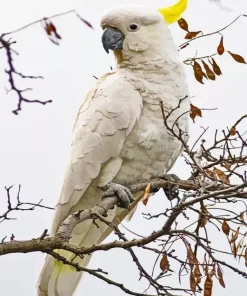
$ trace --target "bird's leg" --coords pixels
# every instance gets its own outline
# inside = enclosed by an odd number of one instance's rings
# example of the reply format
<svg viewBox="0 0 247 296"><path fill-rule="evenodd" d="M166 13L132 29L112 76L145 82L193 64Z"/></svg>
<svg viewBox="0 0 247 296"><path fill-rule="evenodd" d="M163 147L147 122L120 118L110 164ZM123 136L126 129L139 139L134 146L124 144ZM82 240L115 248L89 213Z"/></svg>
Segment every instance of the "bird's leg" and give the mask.
<svg viewBox="0 0 247 296"><path fill-rule="evenodd" d="M133 201L133 196L129 189L126 187L122 185L111 182L108 183L108 184L102 187L99 188L104 191L103 196L102 194L102 199L106 198L110 195L113 194L117 195L119 199L119 203L117 205L122 208L129 209L130 209L130 205L134 200Z"/></svg>
<svg viewBox="0 0 247 296"><path fill-rule="evenodd" d="M179 197L179 185L173 183L177 183L181 180L180 179L177 175L173 174L166 174L162 173L158 175L157 174L156 178L159 178L171 183L168 183L167 188L163 188L163 192L164 191L166 195L169 200L172 200L176 198L178 199Z"/></svg>

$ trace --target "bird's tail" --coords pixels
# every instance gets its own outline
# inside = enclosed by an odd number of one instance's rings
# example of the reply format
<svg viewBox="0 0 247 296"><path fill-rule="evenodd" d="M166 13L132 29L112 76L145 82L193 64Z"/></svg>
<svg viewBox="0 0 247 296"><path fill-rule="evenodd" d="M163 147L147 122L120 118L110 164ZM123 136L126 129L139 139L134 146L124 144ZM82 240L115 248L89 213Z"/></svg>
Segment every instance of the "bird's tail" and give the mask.
<svg viewBox="0 0 247 296"><path fill-rule="evenodd" d="M77 271L73 266L67 265L53 258L52 256L48 255L47 257L38 282L38 296L71 296L73 295L83 273ZM98 241L95 237L97 233L96 226L89 220L90 224L87 231L81 235L72 234L72 239L71 237L70 243L79 247L86 247L91 245ZM68 261L80 265L78 266L86 267L90 261L91 255L86 255L83 257L76 256L72 253L68 251L62 250L56 250L57 253Z"/></svg>
<svg viewBox="0 0 247 296"><path fill-rule="evenodd" d="M38 283L38 296L71 296L73 295L82 276L83 272L79 272L72 266L64 264L48 255L42 270ZM77 225L72 234L70 241L71 244L80 247L88 247L100 243L112 232L112 228L107 226L104 222L97 221L97 226L90 220L89 220ZM63 250L56 250L57 253L67 260L77 264L82 267L86 267L91 259L91 255L86 255L83 257L76 256L71 252ZM123 209L115 208L108 212L108 219L115 224L119 224L125 217L128 213L128 211ZM134 195L135 201L131 207L135 207L142 193Z"/></svg>

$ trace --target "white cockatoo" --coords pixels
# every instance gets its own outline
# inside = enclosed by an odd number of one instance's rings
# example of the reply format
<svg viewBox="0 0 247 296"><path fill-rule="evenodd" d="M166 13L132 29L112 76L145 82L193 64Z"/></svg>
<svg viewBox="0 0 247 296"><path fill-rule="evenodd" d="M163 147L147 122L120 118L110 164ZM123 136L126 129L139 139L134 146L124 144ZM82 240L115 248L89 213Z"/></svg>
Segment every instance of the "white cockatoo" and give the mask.
<svg viewBox="0 0 247 296"><path fill-rule="evenodd" d="M178 20L186 7L187 0L181 0L173 6L157 10L152 8L134 7L123 7L114 9L106 13L102 18L101 25L104 31L102 38L103 47L106 51L113 50L116 58L116 68L99 79L93 89L89 92L78 113L74 127L71 148L71 158L66 170L64 183L52 226L51 235L55 234L58 228L67 216L79 210L88 209L93 207L101 202L102 194L101 188L107 185L112 190L121 198L123 208L117 207L108 212L108 219L119 224L129 212L128 208L131 195L126 186L133 184L143 179L147 180L162 173L167 173L171 168L183 149L182 143L170 134L165 127L160 102L162 101L165 114L174 109L167 122L172 126L176 121L186 138L188 129L189 94L182 62L178 58L178 51L167 25ZM77 286L82 274L69 265L64 265L48 255L38 282L38 296L72 296ZM112 232L106 224L97 222L98 228L90 219L76 226L69 243L79 246L87 247L101 242ZM83 258L75 257L72 253L65 251L58 251L60 255L84 267L88 264L91 256L87 255ZM131 205L132 213L142 196L142 192L133 195L134 201Z"/></svg>

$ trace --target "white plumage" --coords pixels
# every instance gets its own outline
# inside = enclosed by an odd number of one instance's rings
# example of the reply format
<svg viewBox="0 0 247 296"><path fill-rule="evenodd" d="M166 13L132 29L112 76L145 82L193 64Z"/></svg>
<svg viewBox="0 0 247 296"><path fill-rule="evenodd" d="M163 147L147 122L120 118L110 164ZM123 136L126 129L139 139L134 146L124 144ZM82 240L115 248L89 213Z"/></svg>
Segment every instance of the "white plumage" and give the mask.
<svg viewBox="0 0 247 296"><path fill-rule="evenodd" d="M115 27L125 35L122 51L115 51L117 66L115 70L105 75L97 81L96 86L90 91L80 109L75 123L71 148L71 159L66 170L64 183L54 219L51 234L55 234L59 226L68 215L78 210L91 208L100 202L102 191L97 187L105 185L110 181L124 185L130 185L142 179L148 179L160 173L169 171L172 166L182 151L182 144L168 133L164 126L160 103L161 99L166 113L178 106L179 100L189 95L182 64L177 57L177 50L170 33L168 26L159 13L151 9L129 7L112 10L103 17L102 27ZM72 267L63 265L48 256L42 271L38 285L38 296L72 296L82 274L75 272ZM90 220L80 224L74 229L70 243L80 246L88 246L101 242L111 231L105 224L99 223L100 228L96 227ZM189 100L188 96L168 119L171 125L180 117L178 121L179 126L184 132L188 133L188 120ZM109 219L118 223L128 214L127 210L116 208L109 212ZM74 261L84 266L88 264L91 256L87 256L83 259L75 258ZM138 24L139 29L135 32L130 32L128 26L132 23ZM69 259L74 258L73 254L64 251L59 253ZM140 193L133 197L140 200Z"/></svg>

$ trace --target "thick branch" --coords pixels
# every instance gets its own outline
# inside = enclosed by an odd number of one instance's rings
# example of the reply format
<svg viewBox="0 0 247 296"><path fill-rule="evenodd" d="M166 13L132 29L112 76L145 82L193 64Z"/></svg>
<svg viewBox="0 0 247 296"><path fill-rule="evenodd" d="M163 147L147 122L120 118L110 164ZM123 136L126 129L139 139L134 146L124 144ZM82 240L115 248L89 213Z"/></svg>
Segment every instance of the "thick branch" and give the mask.
<svg viewBox="0 0 247 296"><path fill-rule="evenodd" d="M108 196L97 206L87 210L81 211L67 217L59 228L55 237L50 237L43 239L37 239L22 241L13 241L0 244L0 255L4 255L12 253L26 253L39 251L48 253L55 249L64 249L79 255L91 253L100 250L108 250L114 248L122 248L126 249L133 246L145 245L164 235L169 233L170 228L179 213L174 210L170 217L167 220L162 229L142 239L124 242L116 242L104 244L87 248L78 248L68 243L68 241L74 228L77 224L90 219L94 219L98 215L104 216L113 207L117 204L118 200L117 196ZM151 186L151 192L155 191L159 188L166 188L171 182L160 180L154 180L150 182ZM180 189L192 190L196 188L193 181L184 181L180 180L179 185ZM148 183L149 182L141 182L143 183L136 184L129 187L132 193L135 193L139 191L144 191Z"/></svg>

